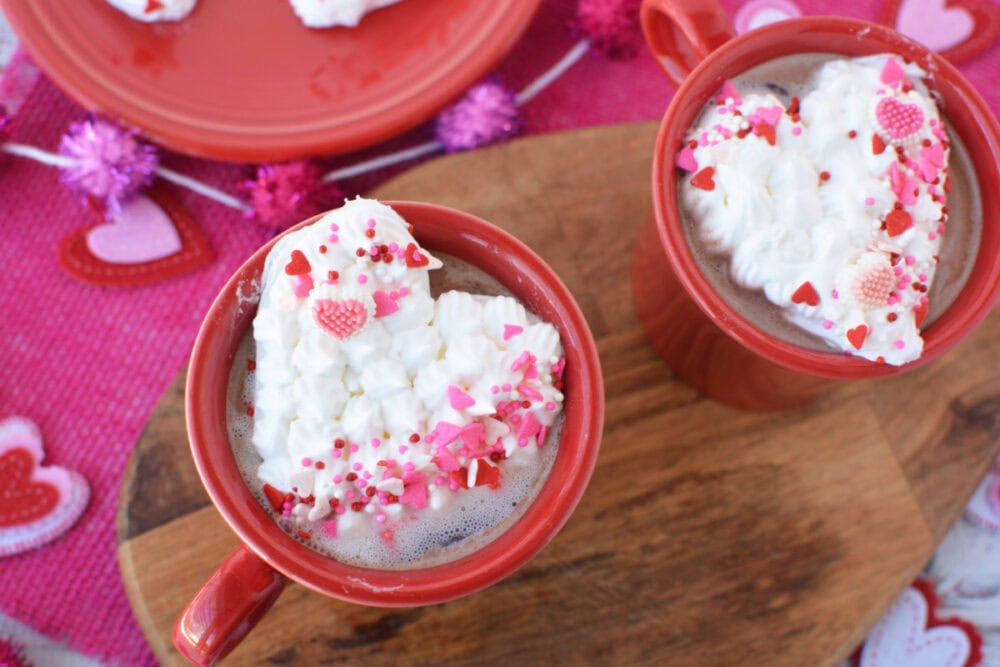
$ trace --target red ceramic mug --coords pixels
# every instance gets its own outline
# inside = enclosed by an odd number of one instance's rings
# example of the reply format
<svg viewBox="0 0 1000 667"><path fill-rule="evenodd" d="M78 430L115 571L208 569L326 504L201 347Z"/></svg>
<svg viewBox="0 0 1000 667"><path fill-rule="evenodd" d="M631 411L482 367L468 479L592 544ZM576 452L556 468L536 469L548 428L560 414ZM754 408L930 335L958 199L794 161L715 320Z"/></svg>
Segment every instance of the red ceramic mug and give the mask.
<svg viewBox="0 0 1000 667"><path fill-rule="evenodd" d="M226 431L226 388L235 350L255 315L261 272L273 241L256 252L227 283L207 313L193 349L186 389L187 426L193 456L203 483L218 510L244 543L216 572L187 607L174 628L174 642L180 652L197 664L211 664L232 649L275 602L288 578L329 597L367 605L401 607L440 603L474 592L499 581L521 567L557 534L580 500L596 462L603 424L604 406L603 379L596 346L585 319L567 288L547 265L521 242L485 221L460 211L423 203L388 202L405 219L414 225L414 237L426 248L466 260L497 279L530 310L559 329L566 357L563 427L556 460L534 502L510 528L480 550L452 562L428 568L393 571L349 566L312 550L288 536L254 499L237 468ZM309 225L321 215L300 224Z"/></svg>
<svg viewBox="0 0 1000 667"><path fill-rule="evenodd" d="M1000 171L1000 129L988 106L967 80L945 59L887 27L847 18L815 17L782 21L736 36L727 16L714 0L644 0L640 13L648 45L678 89L661 123L653 160L652 183L654 215L641 230L634 249L632 276L634 302L647 336L674 373L706 395L740 407L763 409L790 407L809 402L843 380L882 377L928 363L954 347L983 320L997 300L1000 277ZM967 146L978 181L984 221L979 251L965 287L949 308L922 332L926 344L921 358L902 367L882 365L833 351L821 352L789 344L757 328L718 295L700 271L688 243L679 210L674 159L684 137L712 95L727 81L758 65L778 57L819 51L853 57L889 52L913 61L933 75L932 87L949 124Z"/></svg>

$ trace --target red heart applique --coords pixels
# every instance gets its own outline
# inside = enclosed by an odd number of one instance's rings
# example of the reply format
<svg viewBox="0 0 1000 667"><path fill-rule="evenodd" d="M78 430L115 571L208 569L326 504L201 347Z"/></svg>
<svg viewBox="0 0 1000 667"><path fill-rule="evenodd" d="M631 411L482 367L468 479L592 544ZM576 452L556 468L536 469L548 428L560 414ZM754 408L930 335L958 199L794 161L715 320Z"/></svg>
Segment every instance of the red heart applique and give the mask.
<svg viewBox="0 0 1000 667"><path fill-rule="evenodd" d="M317 299L313 306L313 316L318 325L325 331L339 340L347 339L361 330L368 320L368 310L361 301L351 298L337 300L331 299Z"/></svg>
<svg viewBox="0 0 1000 667"><path fill-rule="evenodd" d="M955 63L973 58L988 48L1000 33L1000 10L988 0L885 0L879 21L922 43Z"/></svg>
<svg viewBox="0 0 1000 667"><path fill-rule="evenodd" d="M893 237L898 236L913 226L912 217L906 211L894 209L887 214L885 219L886 225L886 229L888 236Z"/></svg>
<svg viewBox="0 0 1000 667"><path fill-rule="evenodd" d="M868 327L862 324L847 331L846 336L851 345L856 349L860 350L867 335L868 331Z"/></svg>
<svg viewBox="0 0 1000 667"><path fill-rule="evenodd" d="M292 276L308 274L311 270L311 265L305 256L299 249L291 251L290 260L284 268L284 272L288 275Z"/></svg>
<svg viewBox="0 0 1000 667"><path fill-rule="evenodd" d="M59 499L59 494L56 488L50 484L31 481L31 475L35 467L35 462L29 451L19 448L10 450L0 457L0 528L28 524L46 515L54 509Z"/></svg>
<svg viewBox="0 0 1000 667"><path fill-rule="evenodd" d="M158 186L124 206L122 212L109 223L103 219L96 225L76 230L63 239L59 247L58 262L69 275L81 281L101 286L124 287L151 283L181 275L205 265L213 259L213 254L205 238L183 206L162 188ZM175 229L171 231L162 226L172 224ZM144 236L147 242L146 246L141 245ZM117 224L122 228L112 229Z"/></svg>
<svg viewBox="0 0 1000 667"><path fill-rule="evenodd" d="M713 167L706 167L699 171L692 177L690 182L692 186L708 191L712 191L715 187L714 176L715 171Z"/></svg>
<svg viewBox="0 0 1000 667"><path fill-rule="evenodd" d="M820 301L819 296L811 282L807 281L800 285L792 295L791 299L793 303L799 304L804 303L810 306L817 306Z"/></svg>
<svg viewBox="0 0 1000 667"><path fill-rule="evenodd" d="M419 251L418 247L413 242L407 245L404 254L406 265L412 268L422 267L429 264L429 259Z"/></svg>
<svg viewBox="0 0 1000 667"><path fill-rule="evenodd" d="M973 667L982 663L982 635L970 621L955 617L941 619L935 614L938 602L932 585L926 581L917 581L904 591L872 630L852 657L853 667L895 667L903 665L911 667Z"/></svg>
<svg viewBox="0 0 1000 667"><path fill-rule="evenodd" d="M15 554L37 547L58 537L72 526L83 512L89 499L89 488L84 479L76 473L56 466L40 466L44 454L40 432L32 421L19 417L12 417L0 422L0 556Z"/></svg>

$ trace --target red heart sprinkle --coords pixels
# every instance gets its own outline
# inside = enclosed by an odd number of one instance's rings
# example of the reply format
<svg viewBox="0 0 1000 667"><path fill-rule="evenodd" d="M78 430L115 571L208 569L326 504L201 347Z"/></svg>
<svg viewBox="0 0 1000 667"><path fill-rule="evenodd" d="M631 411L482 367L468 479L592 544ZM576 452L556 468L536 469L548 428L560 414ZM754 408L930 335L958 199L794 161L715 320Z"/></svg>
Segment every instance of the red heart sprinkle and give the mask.
<svg viewBox="0 0 1000 667"><path fill-rule="evenodd" d="M340 340L347 339L362 329L367 321L368 315L366 308L361 302L355 299L345 299L337 301L332 299L318 299L313 306L313 316L319 326L325 331Z"/></svg>
<svg viewBox="0 0 1000 667"><path fill-rule="evenodd" d="M775 146L776 138L775 130L774 126L764 123L758 123L753 126L754 133L764 138L771 146Z"/></svg>
<svg viewBox="0 0 1000 667"><path fill-rule="evenodd" d="M487 485L493 489L497 489L500 485L500 472L499 468L487 464L484 460L480 460L478 463L476 476L474 486L482 486Z"/></svg>
<svg viewBox="0 0 1000 667"><path fill-rule="evenodd" d="M928 304L923 304L915 309L915 326L919 328L926 317L928 313Z"/></svg>
<svg viewBox="0 0 1000 667"><path fill-rule="evenodd" d="M887 234L891 237L898 236L913 226L912 219L908 213L902 210L893 209L886 215L886 228Z"/></svg>
<svg viewBox="0 0 1000 667"><path fill-rule="evenodd" d="M872 136L872 153L875 155L880 155L885 151L886 145L884 141L877 133Z"/></svg>
<svg viewBox="0 0 1000 667"><path fill-rule="evenodd" d="M815 289L808 280L799 286L793 294L791 298L793 303L804 303L810 306L817 306L820 301L819 296Z"/></svg>
<svg viewBox="0 0 1000 667"><path fill-rule="evenodd" d="M31 482L31 475L35 468L35 462L29 451L22 448L8 450L0 459L0 529L29 524L47 515L57 506L59 499L59 492L53 485L43 482Z"/></svg>
<svg viewBox="0 0 1000 667"><path fill-rule="evenodd" d="M429 264L429 259L419 251L418 247L413 243L409 243L406 248L404 256L407 266L413 268L425 266Z"/></svg>
<svg viewBox="0 0 1000 667"><path fill-rule="evenodd" d="M147 4L144 13L151 13L159 9L162 9L164 5L158 0L147 0Z"/></svg>
<svg viewBox="0 0 1000 667"><path fill-rule="evenodd" d="M692 177L690 182L692 186L708 191L711 191L715 189L714 175L715 171L713 167L706 167L699 171Z"/></svg>
<svg viewBox="0 0 1000 667"><path fill-rule="evenodd" d="M286 274L292 276L308 274L311 270L311 265L303 253L299 250L293 250L291 254L290 260L284 269Z"/></svg>
<svg viewBox="0 0 1000 667"><path fill-rule="evenodd" d="M863 324L847 331L846 337L853 347L860 350L868 332L868 327Z"/></svg>
<svg viewBox="0 0 1000 667"><path fill-rule="evenodd" d="M265 495L271 508L276 512L281 512L285 501L285 494L269 484L263 484L263 490Z"/></svg>

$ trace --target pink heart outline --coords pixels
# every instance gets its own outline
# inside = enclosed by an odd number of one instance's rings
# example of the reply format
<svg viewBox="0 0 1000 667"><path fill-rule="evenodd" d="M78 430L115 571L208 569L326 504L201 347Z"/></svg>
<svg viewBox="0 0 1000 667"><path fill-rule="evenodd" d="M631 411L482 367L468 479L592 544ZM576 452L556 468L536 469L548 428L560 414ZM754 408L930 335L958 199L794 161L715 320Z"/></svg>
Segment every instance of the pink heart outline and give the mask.
<svg viewBox="0 0 1000 667"><path fill-rule="evenodd" d="M140 264L164 258L180 252L183 246L179 233L168 215L157 203L145 196L139 195L128 200L110 222L92 227L86 234L87 249L97 258L110 264Z"/></svg>

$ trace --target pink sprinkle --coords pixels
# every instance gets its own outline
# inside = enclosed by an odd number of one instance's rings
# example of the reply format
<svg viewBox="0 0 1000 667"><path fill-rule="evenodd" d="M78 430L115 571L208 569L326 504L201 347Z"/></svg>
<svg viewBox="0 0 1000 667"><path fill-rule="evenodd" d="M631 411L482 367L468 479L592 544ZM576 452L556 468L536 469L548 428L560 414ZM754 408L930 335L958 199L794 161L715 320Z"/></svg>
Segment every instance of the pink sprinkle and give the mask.
<svg viewBox="0 0 1000 667"><path fill-rule="evenodd" d="M406 462L403 467L404 471L408 472L412 472L415 468L415 464L411 462Z"/></svg>
<svg viewBox="0 0 1000 667"><path fill-rule="evenodd" d="M470 407L477 401L454 385L449 385L447 392L450 404L454 409L459 410Z"/></svg>
<svg viewBox="0 0 1000 667"><path fill-rule="evenodd" d="M355 443L352 443L349 448L352 453L359 451L359 445Z"/></svg>
<svg viewBox="0 0 1000 667"><path fill-rule="evenodd" d="M366 470L362 475L363 478L367 480L372 478L372 474L370 472Z"/></svg>
<svg viewBox="0 0 1000 667"><path fill-rule="evenodd" d="M676 166L687 171L692 173L698 171L698 164L692 150L689 145L685 145L683 149L678 154L676 161Z"/></svg>
<svg viewBox="0 0 1000 667"><path fill-rule="evenodd" d="M339 239L338 235L336 234L330 234L328 238L329 241L333 243L338 243Z"/></svg>
<svg viewBox="0 0 1000 667"><path fill-rule="evenodd" d="M342 482L343 481L343 477L338 474L333 477L333 479L334 483L338 484Z"/></svg>
<svg viewBox="0 0 1000 667"><path fill-rule="evenodd" d="M345 497L350 500L355 498L356 494L354 490L347 490L345 494Z"/></svg>
<svg viewBox="0 0 1000 667"><path fill-rule="evenodd" d="M384 524L387 518L385 514L381 512L375 514L374 518L376 522L380 524Z"/></svg>
<svg viewBox="0 0 1000 667"><path fill-rule="evenodd" d="M802 128L799 126L794 126L791 131L794 136L800 136L802 132Z"/></svg>
<svg viewBox="0 0 1000 667"><path fill-rule="evenodd" d="M871 206L875 204L875 200L874 198L869 196L864 201L866 206Z"/></svg>
<svg viewBox="0 0 1000 667"><path fill-rule="evenodd" d="M716 101L724 103L728 100L732 99L734 104L741 104L743 100L739 94L738 90L732 82L727 80L723 84L719 92L716 97Z"/></svg>
<svg viewBox="0 0 1000 667"><path fill-rule="evenodd" d="M495 395L499 393L500 389L501 388L493 384L490 389L491 393Z"/></svg>
<svg viewBox="0 0 1000 667"><path fill-rule="evenodd" d="M296 278L296 283L294 287L294 293L297 298L306 298L313 288L314 284L310 275L298 275Z"/></svg>
<svg viewBox="0 0 1000 667"><path fill-rule="evenodd" d="M308 457L304 457L301 461L301 465L304 467L309 467L312 463L312 459Z"/></svg>
<svg viewBox="0 0 1000 667"><path fill-rule="evenodd" d="M360 462L356 462L352 465L352 469L355 471L360 471L363 467L361 463Z"/></svg>
<svg viewBox="0 0 1000 667"><path fill-rule="evenodd" d="M505 392L510 392L512 388L512 386L508 383L506 383L502 385L502 390Z"/></svg>
<svg viewBox="0 0 1000 667"><path fill-rule="evenodd" d="M835 289L834 288L831 292L831 295L833 299L838 299L839 297L839 292Z"/></svg>
<svg viewBox="0 0 1000 667"><path fill-rule="evenodd" d="M899 340L895 341L894 346L897 349L903 349L906 343L902 340Z"/></svg>
<svg viewBox="0 0 1000 667"><path fill-rule="evenodd" d="M823 327L826 329L830 329L834 326L834 322L828 319L823 322Z"/></svg>
<svg viewBox="0 0 1000 667"><path fill-rule="evenodd" d="M370 249L369 253L372 257L376 257L380 255L380 250L378 246L373 245Z"/></svg>
<svg viewBox="0 0 1000 667"><path fill-rule="evenodd" d="M331 231L339 231L339 226L335 223L331 223L330 228Z"/></svg>
<svg viewBox="0 0 1000 667"><path fill-rule="evenodd" d="M391 242L388 246L388 250L393 253L395 253L399 248L398 244L395 242Z"/></svg>
<svg viewBox="0 0 1000 667"><path fill-rule="evenodd" d="M377 222L373 219L369 219L367 222L367 227L370 229L375 227Z"/></svg>
<svg viewBox="0 0 1000 667"><path fill-rule="evenodd" d="M543 446L547 437L548 427L542 426L539 431L536 437L536 445L540 448Z"/></svg>
<svg viewBox="0 0 1000 667"><path fill-rule="evenodd" d="M335 509L336 514L341 515L343 515L346 511L346 507L343 505L338 505Z"/></svg>
<svg viewBox="0 0 1000 667"><path fill-rule="evenodd" d="M894 86L900 82L905 76L904 72L897 61L892 57L888 57L879 78L883 83L890 86Z"/></svg>
<svg viewBox="0 0 1000 667"><path fill-rule="evenodd" d="M932 241L936 240L937 236L935 232L930 232L928 235L928 239Z"/></svg>
<svg viewBox="0 0 1000 667"><path fill-rule="evenodd" d="M519 326L520 325L505 324L503 336L504 340L508 340L513 336L523 332L523 327Z"/></svg>
<svg viewBox="0 0 1000 667"><path fill-rule="evenodd" d="M556 409L556 405L554 402L550 401L545 404L545 409L548 411L553 411Z"/></svg>
<svg viewBox="0 0 1000 667"><path fill-rule="evenodd" d="M359 284L363 284L367 283L368 279L367 275L362 274L357 277L357 281Z"/></svg>
<svg viewBox="0 0 1000 667"><path fill-rule="evenodd" d="M915 257L911 255L907 255L905 258L905 262L908 266L912 266L915 262L916 261Z"/></svg>
<svg viewBox="0 0 1000 667"><path fill-rule="evenodd" d="M337 528L336 521L324 521L320 523L322 532L328 537L331 538L335 538L337 535Z"/></svg>
<svg viewBox="0 0 1000 667"><path fill-rule="evenodd" d="M511 370L515 372L519 370L523 366L531 361L531 354L526 350L512 363Z"/></svg>
<svg viewBox="0 0 1000 667"><path fill-rule="evenodd" d="M937 233L942 235L945 231L945 225L943 224L939 224L937 228Z"/></svg>
<svg viewBox="0 0 1000 667"><path fill-rule="evenodd" d="M442 485L446 484L447 480L446 478L442 476L438 476L435 480L435 484L438 486L442 486Z"/></svg>
<svg viewBox="0 0 1000 667"><path fill-rule="evenodd" d="M367 485L366 481L362 479L356 479L355 484L356 488L360 489L364 489Z"/></svg>
<svg viewBox="0 0 1000 667"><path fill-rule="evenodd" d="M898 266L893 267L893 271L896 276L901 276L903 272L903 268L902 267L897 265Z"/></svg>
<svg viewBox="0 0 1000 667"><path fill-rule="evenodd" d="M892 295L888 297L887 301L887 305L894 305L897 301L897 297L894 295Z"/></svg>
<svg viewBox="0 0 1000 667"><path fill-rule="evenodd" d="M400 445L398 449L400 455L404 455L408 450L408 446L404 445Z"/></svg>
<svg viewBox="0 0 1000 667"><path fill-rule="evenodd" d="M928 297L926 295L922 295L920 298L920 302L922 305L926 305L929 301Z"/></svg>
<svg viewBox="0 0 1000 667"><path fill-rule="evenodd" d="M370 443L373 448L377 448L379 447L381 443L380 439L376 438L372 438L370 442Z"/></svg>
<svg viewBox="0 0 1000 667"><path fill-rule="evenodd" d="M519 393L531 399L536 400L541 400L543 397L543 395L535 389L522 384L523 385L518 385L517 389Z"/></svg>
<svg viewBox="0 0 1000 667"><path fill-rule="evenodd" d="M918 275L918 279L923 282L928 280L928 277L926 273L921 273Z"/></svg>
<svg viewBox="0 0 1000 667"><path fill-rule="evenodd" d="M449 482L449 489L452 491L457 492L458 488L459 488L458 484L454 481L453 480Z"/></svg>
<svg viewBox="0 0 1000 667"><path fill-rule="evenodd" d="M340 449L335 449L332 453L333 457L338 459L342 457L342 453Z"/></svg>
<svg viewBox="0 0 1000 667"><path fill-rule="evenodd" d="M409 289L404 286L399 289L399 293L401 297L406 297L409 293Z"/></svg>

